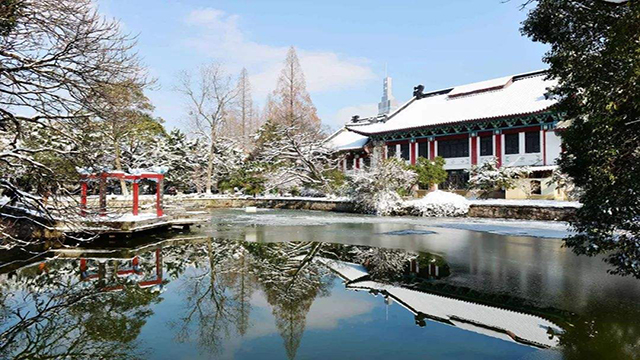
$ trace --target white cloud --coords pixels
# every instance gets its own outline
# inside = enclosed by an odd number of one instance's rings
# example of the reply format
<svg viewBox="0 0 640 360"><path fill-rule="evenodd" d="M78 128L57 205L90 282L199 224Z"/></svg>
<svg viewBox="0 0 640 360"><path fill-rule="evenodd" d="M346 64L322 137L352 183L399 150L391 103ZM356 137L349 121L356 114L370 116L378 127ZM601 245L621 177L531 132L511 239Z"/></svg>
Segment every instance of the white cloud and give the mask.
<svg viewBox="0 0 640 360"><path fill-rule="evenodd" d="M221 10L210 8L203 8L191 12L185 19L186 24L196 28L197 35L186 40L185 45L226 64L229 70L236 72L242 67L247 67L250 73L254 92L257 97L262 98L274 88L282 66L288 48L268 45L249 40L239 25L240 18L236 15L228 14ZM365 82L375 78L366 58L345 57L330 51L317 51L298 48L298 54L307 82L308 90L313 93L348 89L358 86Z"/></svg>

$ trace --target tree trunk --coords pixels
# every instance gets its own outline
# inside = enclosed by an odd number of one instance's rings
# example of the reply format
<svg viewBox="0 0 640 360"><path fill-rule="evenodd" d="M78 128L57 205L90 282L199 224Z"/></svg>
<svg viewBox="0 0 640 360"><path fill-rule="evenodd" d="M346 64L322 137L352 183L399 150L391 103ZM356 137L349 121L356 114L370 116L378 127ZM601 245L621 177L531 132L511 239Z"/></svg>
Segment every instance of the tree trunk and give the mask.
<svg viewBox="0 0 640 360"><path fill-rule="evenodd" d="M119 146L117 142L117 140L114 144L115 152L115 158L116 170L119 171L123 171L122 169L121 158L121 154ZM122 195L124 196L128 196L128 191L126 183L124 179L121 179L120 182Z"/></svg>
<svg viewBox="0 0 640 360"><path fill-rule="evenodd" d="M214 140L215 138L214 133L212 130L211 142L208 160L207 175L206 190L205 188L206 194L211 194L212 192L212 180L214 153Z"/></svg>

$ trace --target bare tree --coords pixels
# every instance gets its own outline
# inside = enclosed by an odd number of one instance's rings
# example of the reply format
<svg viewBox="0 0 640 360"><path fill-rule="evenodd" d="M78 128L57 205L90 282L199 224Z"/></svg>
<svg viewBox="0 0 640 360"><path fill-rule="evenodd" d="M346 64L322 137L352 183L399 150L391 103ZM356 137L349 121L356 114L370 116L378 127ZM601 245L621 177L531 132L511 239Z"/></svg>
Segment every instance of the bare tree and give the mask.
<svg viewBox="0 0 640 360"><path fill-rule="evenodd" d="M237 91L237 96L229 112L229 115L224 125L223 135L230 138L238 140L242 144L242 148L247 150L251 147L250 136L256 132L258 128L258 110L254 105L251 90L251 86L247 70L243 68L238 78L236 87Z"/></svg>
<svg viewBox="0 0 640 360"><path fill-rule="evenodd" d="M2 32L0 38L0 189L14 204L49 216L53 205L55 201L44 202L65 194L66 187L72 179L63 176L41 159L54 156L68 165L72 165L91 153L83 150L76 134L85 128L95 114L92 102L100 96L105 85L129 82L144 88L148 83L147 75L133 50L135 39L120 32L118 23L106 20L99 16L90 0L22 0L2 8ZM25 169L38 176L30 178L30 187L26 189L20 175ZM41 141L29 141L33 134L45 134ZM47 194L37 190L42 185L48 187ZM0 228L0 238L11 236ZM53 137L60 141L50 141Z"/></svg>
<svg viewBox="0 0 640 360"><path fill-rule="evenodd" d="M294 126L303 131L309 129L316 129L320 127L320 120L317 114L317 111L306 88L305 78L294 47L291 47L288 51L284 66L280 75L276 88L269 99L266 107L267 119L279 124L287 126Z"/></svg>
<svg viewBox="0 0 640 360"><path fill-rule="evenodd" d="M194 128L194 133L206 139L209 144L206 193L211 193L216 140L222 127L226 121L231 105L238 93L237 88L233 86L231 77L227 75L218 63L214 63L202 66L196 74L184 70L180 75L177 90L187 98L189 119Z"/></svg>
<svg viewBox="0 0 640 360"><path fill-rule="evenodd" d="M133 138L138 134L144 134L144 128L145 123L152 122L150 112L154 109L148 98L144 95L141 87L135 83L125 82L122 83L103 86L100 96L92 102L92 106L101 119L101 131L109 142L113 150L114 161L116 170L123 171L122 141ZM121 178L120 182L122 194L126 196L128 192L125 180Z"/></svg>

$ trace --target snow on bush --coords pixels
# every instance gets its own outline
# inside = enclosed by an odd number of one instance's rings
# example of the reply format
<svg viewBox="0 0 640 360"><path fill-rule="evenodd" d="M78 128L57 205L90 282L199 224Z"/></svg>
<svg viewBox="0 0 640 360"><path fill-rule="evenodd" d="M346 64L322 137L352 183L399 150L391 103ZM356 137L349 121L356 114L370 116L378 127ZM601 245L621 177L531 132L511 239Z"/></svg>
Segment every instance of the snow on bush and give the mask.
<svg viewBox="0 0 640 360"><path fill-rule="evenodd" d="M530 173L530 169L526 167L511 167L503 166L498 169L497 159L494 159L479 166L473 166L470 171L469 188L481 198L486 198L491 192L499 190L505 190L514 188L517 184L517 180L525 176Z"/></svg>
<svg viewBox="0 0 640 360"><path fill-rule="evenodd" d="M369 205L373 213L382 216L387 216L396 214L401 213L403 206L403 201L397 192L385 190L374 194L372 198Z"/></svg>
<svg viewBox="0 0 640 360"><path fill-rule="evenodd" d="M447 217L464 216L468 213L469 207L469 201L462 196L453 193L437 190L427 194L426 196L420 199L407 201L403 203L403 207L406 213L411 215L433 217Z"/></svg>
<svg viewBox="0 0 640 360"><path fill-rule="evenodd" d="M393 215L401 206L402 200L399 193L407 193L415 183L417 177L416 173L407 168L407 165L396 159L390 159L385 161L379 166L373 168L367 171L358 171L348 177L342 192L347 197L351 199L359 210L365 213L371 213L379 215Z"/></svg>

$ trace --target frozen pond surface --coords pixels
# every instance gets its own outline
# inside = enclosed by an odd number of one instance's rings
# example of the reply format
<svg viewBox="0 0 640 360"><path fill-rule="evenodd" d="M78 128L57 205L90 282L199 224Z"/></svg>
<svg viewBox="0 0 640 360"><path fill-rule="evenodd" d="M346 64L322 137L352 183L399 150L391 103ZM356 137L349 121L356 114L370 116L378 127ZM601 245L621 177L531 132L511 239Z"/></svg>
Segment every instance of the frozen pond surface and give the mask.
<svg viewBox="0 0 640 360"><path fill-rule="evenodd" d="M576 257L557 239L569 233L565 223L456 219L387 218L316 212L268 210L249 215L240 210L214 210L210 224L189 234L151 237L118 247L107 245L81 251L59 251L49 259L0 276L2 307L0 311L0 358L32 358L49 355L60 358L229 359L417 359L635 359L640 357L640 281L607 274L607 266L598 258Z"/></svg>

